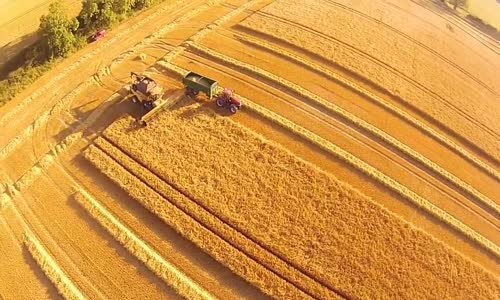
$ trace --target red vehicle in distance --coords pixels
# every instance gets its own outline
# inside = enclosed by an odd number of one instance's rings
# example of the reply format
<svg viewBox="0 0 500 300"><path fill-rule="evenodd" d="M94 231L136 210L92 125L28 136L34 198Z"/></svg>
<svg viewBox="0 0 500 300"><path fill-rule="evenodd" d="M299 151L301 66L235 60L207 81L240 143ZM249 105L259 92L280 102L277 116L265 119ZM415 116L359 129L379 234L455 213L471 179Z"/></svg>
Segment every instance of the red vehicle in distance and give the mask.
<svg viewBox="0 0 500 300"><path fill-rule="evenodd" d="M99 30L89 38L90 43L91 42L94 42L99 40L103 38L104 37L106 32L105 29L100 29L102 30Z"/></svg>

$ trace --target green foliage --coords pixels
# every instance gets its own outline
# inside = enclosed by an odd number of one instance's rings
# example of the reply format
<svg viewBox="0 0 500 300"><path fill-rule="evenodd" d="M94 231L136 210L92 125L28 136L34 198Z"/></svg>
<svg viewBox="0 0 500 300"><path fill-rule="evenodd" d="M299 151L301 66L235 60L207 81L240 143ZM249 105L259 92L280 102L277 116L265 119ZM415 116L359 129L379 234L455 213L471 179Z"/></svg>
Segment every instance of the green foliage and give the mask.
<svg viewBox="0 0 500 300"><path fill-rule="evenodd" d="M77 40L74 34L78 27L78 22L76 19L68 17L64 6L59 0L50 5L48 14L41 17L40 29L43 37L40 46L47 51L48 58L60 57L64 57L76 47Z"/></svg>
<svg viewBox="0 0 500 300"><path fill-rule="evenodd" d="M0 81L0 106L4 104L46 72L54 65L59 57L65 57L71 52L84 46L89 33L99 28L108 28L118 21L137 11L157 3L163 0L83 0L82 9L77 18L69 18L62 2L58 0L50 5L48 14L41 17L40 30L42 34L41 40L21 54L25 63L19 68L8 75L6 79Z"/></svg>
<svg viewBox="0 0 500 300"><path fill-rule="evenodd" d="M0 106L4 105L7 101L12 99L18 93L24 89L24 88L32 83L41 76L48 70L49 70L56 61L49 61L51 62L46 62L40 65L30 65L24 66L12 72L8 75L7 79L0 81Z"/></svg>
<svg viewBox="0 0 500 300"><path fill-rule="evenodd" d="M136 0L135 3L134 9L142 9L150 6L160 1L158 0Z"/></svg>
<svg viewBox="0 0 500 300"><path fill-rule="evenodd" d="M84 29L93 30L97 28L103 28L111 26L115 21L116 15L113 11L113 0L84 0L82 4L82 9L77 19L81 22L80 27Z"/></svg>
<svg viewBox="0 0 500 300"><path fill-rule="evenodd" d="M137 1L135 0L114 0L113 3L114 12L120 15L128 15L132 10L135 6Z"/></svg>

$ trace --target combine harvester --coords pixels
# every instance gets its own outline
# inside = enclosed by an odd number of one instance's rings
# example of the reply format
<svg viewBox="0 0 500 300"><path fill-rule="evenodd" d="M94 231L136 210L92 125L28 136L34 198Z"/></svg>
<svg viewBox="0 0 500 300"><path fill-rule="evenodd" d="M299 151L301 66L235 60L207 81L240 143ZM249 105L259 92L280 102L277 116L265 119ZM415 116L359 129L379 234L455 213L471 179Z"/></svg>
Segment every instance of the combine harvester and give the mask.
<svg viewBox="0 0 500 300"><path fill-rule="evenodd" d="M193 72L190 72L184 76L182 81L185 88L172 94L168 97L164 98L163 90L152 78L132 72L133 83L131 84L129 92L132 96L131 101L134 103L139 103L147 112L136 121L143 126L146 126L149 121L161 111L173 106L185 96L196 97L200 92L205 94L209 100L215 98L217 107L226 107L231 113L235 113L241 108L242 104L231 89L219 87L218 82Z"/></svg>

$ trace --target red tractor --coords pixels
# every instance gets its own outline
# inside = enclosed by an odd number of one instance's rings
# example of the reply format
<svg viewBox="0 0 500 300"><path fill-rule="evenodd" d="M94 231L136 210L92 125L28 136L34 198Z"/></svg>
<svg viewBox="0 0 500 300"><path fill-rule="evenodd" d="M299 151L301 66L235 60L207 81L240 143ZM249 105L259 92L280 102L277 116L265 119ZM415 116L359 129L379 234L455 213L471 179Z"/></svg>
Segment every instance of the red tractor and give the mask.
<svg viewBox="0 0 500 300"><path fill-rule="evenodd" d="M225 88L220 92L218 92L220 89L217 81L214 80L193 72L190 72L184 76L183 81L186 91L186 95L191 96L195 96L202 92L210 99L216 98L216 105L219 107L224 107L228 109L233 113L236 113L242 106L242 102L239 100L231 89Z"/></svg>
<svg viewBox="0 0 500 300"><path fill-rule="evenodd" d="M225 88L217 95L216 101L216 105L219 107L225 107L229 109L233 114L235 113L241 108L242 104L240 100L236 97L231 89Z"/></svg>

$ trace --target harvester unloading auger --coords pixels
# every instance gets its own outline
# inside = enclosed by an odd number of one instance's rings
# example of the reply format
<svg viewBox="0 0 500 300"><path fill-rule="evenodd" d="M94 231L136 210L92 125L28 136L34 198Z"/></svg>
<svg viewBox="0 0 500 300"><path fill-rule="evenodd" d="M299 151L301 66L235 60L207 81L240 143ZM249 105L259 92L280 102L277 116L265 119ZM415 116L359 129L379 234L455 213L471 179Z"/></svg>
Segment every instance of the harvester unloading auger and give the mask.
<svg viewBox="0 0 500 300"><path fill-rule="evenodd" d="M218 82L193 72L188 73L181 79L185 88L164 98L163 89L151 78L137 73L131 72L131 76L133 79L129 92L132 96L132 103L140 103L147 112L137 121L143 126L162 110L171 107L185 96L196 97L200 92L205 94L210 100L215 98L217 107L226 107L231 113L235 113L241 108L242 104L231 89L219 87Z"/></svg>

